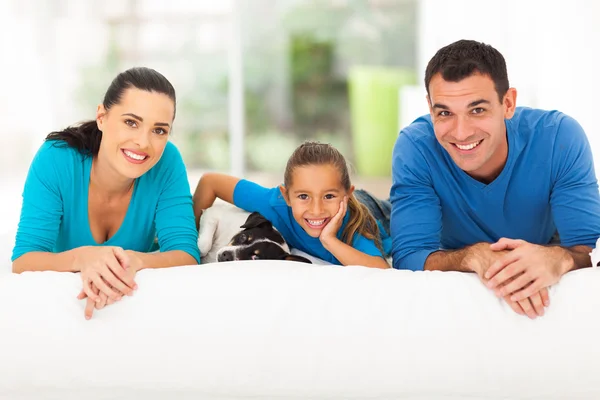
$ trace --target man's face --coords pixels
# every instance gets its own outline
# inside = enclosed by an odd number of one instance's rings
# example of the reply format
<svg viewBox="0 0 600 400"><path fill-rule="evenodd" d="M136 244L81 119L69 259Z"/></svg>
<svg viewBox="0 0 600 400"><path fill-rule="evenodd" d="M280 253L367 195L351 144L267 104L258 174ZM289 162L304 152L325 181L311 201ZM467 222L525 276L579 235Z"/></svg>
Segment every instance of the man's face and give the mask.
<svg viewBox="0 0 600 400"><path fill-rule="evenodd" d="M428 101L436 138L459 167L475 179L488 183L494 180L501 172L506 162L508 154L505 119L513 118L516 102L516 89L510 88L501 102L498 97L494 83L489 76L476 73L458 82L445 81L439 73L430 80Z"/></svg>

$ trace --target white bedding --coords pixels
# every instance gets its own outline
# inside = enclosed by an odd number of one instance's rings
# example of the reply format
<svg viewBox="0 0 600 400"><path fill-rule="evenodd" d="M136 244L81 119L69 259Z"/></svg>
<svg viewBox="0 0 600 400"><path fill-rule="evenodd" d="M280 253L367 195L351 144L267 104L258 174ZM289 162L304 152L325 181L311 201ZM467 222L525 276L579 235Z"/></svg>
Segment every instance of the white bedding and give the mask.
<svg viewBox="0 0 600 400"><path fill-rule="evenodd" d="M135 295L96 313L90 322L83 318L83 303L75 299L81 285L77 274L44 272L0 275L0 399L87 399L376 399L600 399L600 354L598 320L600 305L600 269L590 269L569 273L551 292L551 305L544 317L533 321L517 315L470 274L384 270L350 267L321 266L281 261L248 261L143 271L138 274L139 291Z"/></svg>

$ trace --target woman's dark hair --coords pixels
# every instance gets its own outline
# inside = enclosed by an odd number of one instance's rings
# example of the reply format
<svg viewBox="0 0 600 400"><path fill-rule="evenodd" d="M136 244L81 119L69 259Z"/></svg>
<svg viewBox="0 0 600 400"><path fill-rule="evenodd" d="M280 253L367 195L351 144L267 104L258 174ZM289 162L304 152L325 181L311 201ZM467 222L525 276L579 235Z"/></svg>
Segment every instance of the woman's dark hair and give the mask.
<svg viewBox="0 0 600 400"><path fill-rule="evenodd" d="M127 70L119 74L112 82L104 95L103 106L107 111L114 105L120 102L125 91L130 88L136 88L142 90L164 94L168 96L173 102L175 107L176 101L175 90L169 81L160 73L152 69L144 67L135 67ZM98 129L96 120L92 120L68 127L61 131L53 132L46 136L46 140L60 141L64 142L67 146L75 148L84 154L97 155L100 147L102 132Z"/></svg>
<svg viewBox="0 0 600 400"><path fill-rule="evenodd" d="M505 59L499 51L487 44L471 40L459 40L440 49L429 62L426 68L425 75L425 88L429 96L429 84L434 75L440 72L442 77L445 81L454 82L458 82L476 73L489 76L495 84L496 91L501 103L509 87L509 83Z"/></svg>

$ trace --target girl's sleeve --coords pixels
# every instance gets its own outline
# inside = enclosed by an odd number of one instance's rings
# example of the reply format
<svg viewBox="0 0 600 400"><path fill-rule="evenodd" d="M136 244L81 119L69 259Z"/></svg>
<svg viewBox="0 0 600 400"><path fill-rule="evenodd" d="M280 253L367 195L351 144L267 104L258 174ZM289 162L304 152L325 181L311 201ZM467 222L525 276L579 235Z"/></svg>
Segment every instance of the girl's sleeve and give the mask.
<svg viewBox="0 0 600 400"><path fill-rule="evenodd" d="M383 257L382 251L378 249L373 240L370 240L359 234L356 234L353 243L353 247L358 250L370 256Z"/></svg>
<svg viewBox="0 0 600 400"><path fill-rule="evenodd" d="M249 212L258 212L271 222L278 217L271 203L273 196L282 196L279 192L279 188L267 188L250 181L242 179L236 185L233 196L234 205Z"/></svg>
<svg viewBox="0 0 600 400"><path fill-rule="evenodd" d="M200 254L197 243L198 237L193 211L193 203L186 169L181 155L175 146L169 143L165 149L161 161L170 169L163 175L157 207L155 219L158 241L161 252L180 250L189 254L200 264Z"/></svg>
<svg viewBox="0 0 600 400"><path fill-rule="evenodd" d="M11 260L12 261L29 252L50 252L54 251L63 215L63 201L61 196L60 183L61 175L63 179L69 175L57 173L65 163L65 154L63 149L56 147L54 142L45 142L38 151L30 165L22 196L22 204L20 218Z"/></svg>

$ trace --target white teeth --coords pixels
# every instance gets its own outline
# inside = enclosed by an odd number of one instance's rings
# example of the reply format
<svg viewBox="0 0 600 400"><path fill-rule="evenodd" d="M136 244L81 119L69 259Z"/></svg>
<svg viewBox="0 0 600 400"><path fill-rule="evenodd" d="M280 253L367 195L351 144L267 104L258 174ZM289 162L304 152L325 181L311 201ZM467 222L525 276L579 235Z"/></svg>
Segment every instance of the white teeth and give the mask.
<svg viewBox="0 0 600 400"><path fill-rule="evenodd" d="M129 157L133 159L141 161L145 159L147 157L145 156L136 154L127 150L124 150L124 153Z"/></svg>
<svg viewBox="0 0 600 400"><path fill-rule="evenodd" d="M325 219L317 220L311 220L307 219L307 220L309 224L314 226L318 226L322 225L325 221Z"/></svg>
<svg viewBox="0 0 600 400"><path fill-rule="evenodd" d="M462 150L470 150L474 148L480 144L482 140L475 142L468 145L462 145L456 144L457 147Z"/></svg>

